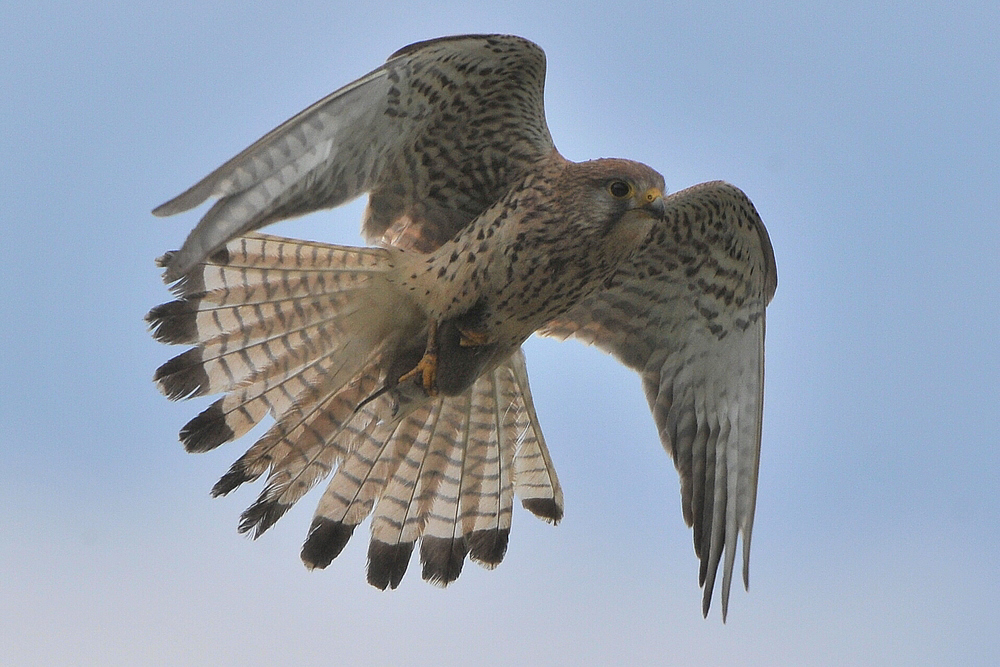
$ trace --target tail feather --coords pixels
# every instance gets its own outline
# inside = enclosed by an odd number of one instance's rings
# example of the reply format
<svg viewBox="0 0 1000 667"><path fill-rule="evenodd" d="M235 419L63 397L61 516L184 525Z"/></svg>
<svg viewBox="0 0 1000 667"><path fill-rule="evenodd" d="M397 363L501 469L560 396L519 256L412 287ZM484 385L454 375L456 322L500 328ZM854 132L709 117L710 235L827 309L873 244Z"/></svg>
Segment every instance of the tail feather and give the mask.
<svg viewBox="0 0 1000 667"><path fill-rule="evenodd" d="M350 452L340 464L319 502L316 513L318 517L355 526L361 523L371 512L380 494L393 476L417 434L404 428L404 423L396 420L379 422L375 406L369 404L356 414L353 421L363 426L354 433Z"/></svg>
<svg viewBox="0 0 1000 667"><path fill-rule="evenodd" d="M264 370L279 364L287 357L303 357L321 347L332 349L348 340L349 332L368 286L362 285L353 289L313 299L292 299L244 308L214 309L200 312L197 317L210 321L211 326L201 321L198 325L202 362L210 376L219 375L220 386L212 388L211 394L227 391ZM221 367L213 374L214 365ZM222 384L228 380L231 386Z"/></svg>
<svg viewBox="0 0 1000 667"><path fill-rule="evenodd" d="M335 383L348 376L339 358L356 348L356 341L349 341L344 345L333 349L324 356L315 357L316 353L304 348L291 355L275 358L274 363L218 401L184 427L180 437L189 451L205 451L228 441L242 436L252 428L269 412L276 417L286 414L313 387L325 378L333 378Z"/></svg>
<svg viewBox="0 0 1000 667"><path fill-rule="evenodd" d="M488 568L496 566L506 553L515 489L519 490L527 507L546 520L557 521L562 517L562 495L536 421L525 377L517 372L524 362L519 351L515 357L481 377L465 395L428 401L400 418L389 428L377 429L361 434L362 442L337 469L320 502L301 556L309 567L325 567L338 555L355 528L372 512L368 581L377 588L397 587L405 571L415 545L419 539L424 578L444 586L459 576L466 556Z"/></svg>
<svg viewBox="0 0 1000 667"><path fill-rule="evenodd" d="M249 233L232 239L203 262L201 266L211 266L210 270L198 271L198 266L192 267L183 280L174 283L186 293L224 291L234 288L242 289L258 287L268 290L287 285L282 281L276 282L273 276L264 272L269 270L294 276L288 284L295 284L308 277L320 280L353 272L382 273L385 249L373 247L348 247L281 237L258 233ZM161 266L170 261L169 253L159 261Z"/></svg>
<svg viewBox="0 0 1000 667"><path fill-rule="evenodd" d="M308 476L333 463L336 456L312 451L322 439L309 429L329 427L329 413L322 408L370 361L389 337L422 325L419 311L387 279L393 268L393 254L387 249L341 247L253 234L232 240L177 283L179 300L153 309L147 317L155 336L166 342L196 342L196 347L163 364L154 378L171 399L225 391L230 393L190 422L181 432L187 448L200 452L242 435L271 411L278 422L215 487L222 494L294 454L316 461L306 472L295 470L289 479L273 476L254 513L259 513L265 500L284 493L286 485L309 486Z"/></svg>
<svg viewBox="0 0 1000 667"><path fill-rule="evenodd" d="M152 326L154 338L168 344L195 344L221 341L228 334L238 333L243 337L254 326L265 324L277 317L283 318L307 312L329 312L329 302L340 294L348 295L351 289L366 289L371 276L364 274L351 274L339 279L324 279L319 276L298 276L284 275L277 286L240 287L185 294L180 299L153 308L146 319ZM273 270L266 274L273 278L277 272ZM282 326L287 326L282 318Z"/></svg>
<svg viewBox="0 0 1000 667"><path fill-rule="evenodd" d="M505 555L515 493L537 515L553 523L562 517L563 498L533 407L522 353L518 350L508 360L486 373L461 396L428 398L417 386L399 386L370 400L387 381L397 353L424 334L425 316L392 285L396 250L329 246L250 233L229 243L173 285L179 299L153 309L147 317L154 336L162 342L195 346L160 367L155 380L171 399L219 392L225 394L183 427L180 437L188 451L205 451L244 435L269 414L276 420L215 485L212 495L221 495L267 474L264 490L241 517L240 530L258 537L319 481L333 474L320 500L301 557L308 567L325 567L341 552L357 526L371 514L368 579L377 588L397 587L419 539L424 579L446 586L460 574L466 556L486 567L496 566Z"/></svg>
<svg viewBox="0 0 1000 667"><path fill-rule="evenodd" d="M176 397L181 387L192 384L191 377L196 377L195 387L185 391L199 395L228 392L249 383L264 381L277 372L284 379L318 357L337 354L341 358L347 358L347 346L371 348L383 330L377 330L364 337L372 289L371 278L361 278L361 284L319 299L291 299L256 305L251 308L206 309L193 302L173 302L181 307L154 309L149 316L160 337L185 342L193 335L199 346L168 361L157 371L155 379L167 396Z"/></svg>
<svg viewBox="0 0 1000 667"><path fill-rule="evenodd" d="M438 478L428 457L431 442L438 433L438 423L444 401L439 400L416 409L404 422L408 440L410 431L414 432L412 441L377 503L371 525L371 537L369 549L368 579L371 584L384 590L386 586L396 587L404 574L416 540L423 534L426 518L426 507L421 512L417 502L418 494L433 495L433 489L429 488Z"/></svg>
<svg viewBox="0 0 1000 667"><path fill-rule="evenodd" d="M328 475L349 453L351 444L359 439L362 430L352 424L356 407L377 388L377 382L368 374L356 381L328 392L322 384L310 390L280 419L262 439L265 456L271 465L267 485L255 503L243 513L240 532L253 531L254 537L258 536L319 481Z"/></svg>
<svg viewBox="0 0 1000 667"><path fill-rule="evenodd" d="M356 446L338 468L320 500L313 521L313 527L303 547L302 559L309 568L326 567L344 546L330 535L349 535L371 512L377 501L382 506L388 506L388 500L379 501L389 482L397 477L397 471L406 458L426 449L415 444L425 424L428 406L424 405L402 419L378 422L378 405L369 402L354 418L368 424L367 428L358 433ZM398 538L392 546L373 538L369 555L369 582L383 590L388 586L396 587L405 571L413 543L400 544ZM378 401L390 400L384 396Z"/></svg>
<svg viewBox="0 0 1000 667"><path fill-rule="evenodd" d="M326 358L317 361L309 370L314 371L307 376L304 371L259 397L259 401L267 401L270 410L277 418L275 424L238 459L213 490L213 495L223 495L245 482L254 480L269 470L277 472L282 462L289 460L293 465L296 459L308 461L306 451L315 448L318 442L329 440L343 433L342 427L350 420L353 409L350 399L363 400L377 385L371 378L360 377L353 387L347 386L343 395L332 391L322 392L312 380L319 380L323 375L322 369L333 360ZM317 421L336 424L328 431L319 430L325 426ZM298 391L290 392L286 384L295 384ZM320 404L325 405L325 411L316 409ZM294 451L297 455L289 459Z"/></svg>
<svg viewBox="0 0 1000 667"><path fill-rule="evenodd" d="M424 533L421 539L420 553L423 580L443 586L452 582L460 575L465 556L468 552L459 520L461 501L465 484L467 480L464 474L469 447L470 399L467 393L446 404L443 419L454 432L456 437L434 440L431 455L441 459L441 470L433 497L430 501Z"/></svg>
<svg viewBox="0 0 1000 667"><path fill-rule="evenodd" d="M523 353L519 351L510 358L510 381L513 385L509 391L516 409L507 410L506 417L510 422L508 429L519 434L513 469L515 484L515 494L520 498L524 507L543 520L556 524L562 519L564 506L563 493L547 448L534 407L531 395Z"/></svg>
<svg viewBox="0 0 1000 667"><path fill-rule="evenodd" d="M474 391L465 477L469 479L468 489L462 494L461 505L462 530L469 550L470 558L490 569L500 563L505 553L511 522L513 484L510 473L514 452L514 447L501 447L500 439L503 433L502 419L504 402L499 383L493 373L483 378L484 391Z"/></svg>

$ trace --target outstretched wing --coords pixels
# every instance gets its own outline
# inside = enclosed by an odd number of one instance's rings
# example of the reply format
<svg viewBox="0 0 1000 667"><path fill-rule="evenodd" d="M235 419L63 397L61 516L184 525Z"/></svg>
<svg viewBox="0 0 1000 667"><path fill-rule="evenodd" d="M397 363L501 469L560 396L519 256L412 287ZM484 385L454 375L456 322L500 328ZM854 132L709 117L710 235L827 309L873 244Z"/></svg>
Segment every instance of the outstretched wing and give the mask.
<svg viewBox="0 0 1000 667"><path fill-rule="evenodd" d="M695 186L666 198L667 220L652 231L631 264L617 274L609 288L589 298L547 326L543 334L561 338L574 337L608 351L639 373L664 447L669 452L681 477L682 511L687 524L693 526L695 551L701 561L700 582L704 589L703 611L707 616L719 563L725 556L722 591L723 619L727 611L737 536L742 535L744 584L748 586L748 562L757 486L763 399L765 310L776 289L776 265L767 232L750 200L738 189L720 181Z"/></svg>
<svg viewBox="0 0 1000 667"><path fill-rule="evenodd" d="M218 198L167 265L165 280L176 280L229 239L285 218L339 205L369 191L371 197L362 230L370 242L415 232L427 252L443 242L501 197L513 181L522 176L529 164L554 150L544 117L543 97L545 57L538 45L515 36L476 35L443 38L417 43L399 50L381 67L337 91L283 123L182 194L155 209L154 214L164 216L186 211L213 197Z"/></svg>

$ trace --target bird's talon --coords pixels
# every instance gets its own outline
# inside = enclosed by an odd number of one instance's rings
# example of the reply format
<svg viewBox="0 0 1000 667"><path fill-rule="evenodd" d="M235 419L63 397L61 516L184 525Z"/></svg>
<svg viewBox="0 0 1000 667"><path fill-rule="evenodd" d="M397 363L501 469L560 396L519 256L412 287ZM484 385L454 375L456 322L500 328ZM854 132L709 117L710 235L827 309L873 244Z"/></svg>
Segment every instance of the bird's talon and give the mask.
<svg viewBox="0 0 1000 667"><path fill-rule="evenodd" d="M399 378L399 384L414 378L418 378L418 382L429 396L436 396L438 392L436 386L437 354L430 352L426 352L415 367Z"/></svg>
<svg viewBox="0 0 1000 667"><path fill-rule="evenodd" d="M471 329L457 328L460 334L459 345L462 347L469 347L482 346L489 343L489 337L487 332Z"/></svg>

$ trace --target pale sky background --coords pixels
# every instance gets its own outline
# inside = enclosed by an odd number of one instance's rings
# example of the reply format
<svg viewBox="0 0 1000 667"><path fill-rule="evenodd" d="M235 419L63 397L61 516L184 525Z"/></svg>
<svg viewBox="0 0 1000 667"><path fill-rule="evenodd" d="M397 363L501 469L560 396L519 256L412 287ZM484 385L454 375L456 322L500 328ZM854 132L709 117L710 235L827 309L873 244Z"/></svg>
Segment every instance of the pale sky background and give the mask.
<svg viewBox="0 0 1000 667"><path fill-rule="evenodd" d="M990 2L795 2L686 8L678 3L546 3L184 2L42 2L6 4L0 15L0 377L0 665L25 665L943 665L1000 665L1000 258L1000 4ZM207 492L249 441L198 456L184 453L175 434L206 402L171 404L150 383L153 370L175 352L148 337L142 316L169 296L152 259L181 242L198 215L156 220L149 213L295 112L381 63L394 49L421 39L466 32L511 32L537 41L548 52L547 114L556 145L571 160L610 156L638 159L662 171L671 190L720 177L739 185L753 199L771 234L779 271L778 293L768 311L766 407L750 593L735 587L726 626L714 610L703 620L691 536L682 522L675 470L660 446L636 377L593 349L533 339L526 346L536 405L566 494L566 518L553 529L517 506L507 559L492 573L468 563L460 580L444 591L423 583L414 562L398 591L382 593L364 583L365 529L327 571L307 572L297 557L318 495L315 490L257 543L236 534L238 514L259 493L259 484L217 501ZM359 204L270 228L278 234L358 243Z"/></svg>

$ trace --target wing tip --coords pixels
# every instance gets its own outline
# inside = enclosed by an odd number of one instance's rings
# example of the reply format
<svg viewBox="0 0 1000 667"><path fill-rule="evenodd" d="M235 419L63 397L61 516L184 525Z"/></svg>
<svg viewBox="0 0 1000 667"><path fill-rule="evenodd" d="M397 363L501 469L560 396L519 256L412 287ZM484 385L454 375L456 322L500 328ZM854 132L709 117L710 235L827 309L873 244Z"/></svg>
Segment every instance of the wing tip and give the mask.
<svg viewBox="0 0 1000 667"><path fill-rule="evenodd" d="M152 215L159 217L167 217L182 212L184 210L175 205L173 199L158 206L151 211Z"/></svg>
<svg viewBox="0 0 1000 667"><path fill-rule="evenodd" d="M154 208L151 212L155 217L167 217L193 209L207 200L211 194L213 184L218 171L217 170L180 194Z"/></svg>
<svg viewBox="0 0 1000 667"><path fill-rule="evenodd" d="M156 266L163 270L162 279L164 283L171 286L172 291L179 295L182 295L188 292L187 283L189 279L188 271L192 268L190 266L182 272L179 267L180 263L181 250L172 250L165 253L155 260Z"/></svg>
<svg viewBox="0 0 1000 667"><path fill-rule="evenodd" d="M424 48L445 43L466 40L480 40L485 41L494 40L508 40L512 42L519 42L541 51L541 47L526 38L511 34L489 33L470 33L432 38L412 43L401 48L391 54L386 61L390 61L401 56L411 54Z"/></svg>

